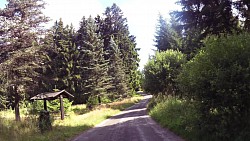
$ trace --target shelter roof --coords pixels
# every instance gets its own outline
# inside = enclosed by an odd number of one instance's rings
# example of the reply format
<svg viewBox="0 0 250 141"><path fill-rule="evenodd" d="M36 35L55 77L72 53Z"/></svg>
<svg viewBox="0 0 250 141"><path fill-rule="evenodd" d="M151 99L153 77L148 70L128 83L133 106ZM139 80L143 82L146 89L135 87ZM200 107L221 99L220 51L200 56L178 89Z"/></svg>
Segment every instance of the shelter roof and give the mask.
<svg viewBox="0 0 250 141"><path fill-rule="evenodd" d="M62 91L54 92L48 92L39 94L29 99L32 100L52 100L56 99L61 95L63 95L63 97L67 97L67 98L71 97L75 97L74 96L65 90L60 90Z"/></svg>

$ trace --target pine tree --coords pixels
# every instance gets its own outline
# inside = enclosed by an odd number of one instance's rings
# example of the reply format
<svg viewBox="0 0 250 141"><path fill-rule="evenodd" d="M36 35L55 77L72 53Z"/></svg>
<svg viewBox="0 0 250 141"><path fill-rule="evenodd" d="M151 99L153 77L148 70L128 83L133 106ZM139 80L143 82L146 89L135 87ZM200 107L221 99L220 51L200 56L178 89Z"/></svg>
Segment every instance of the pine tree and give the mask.
<svg viewBox="0 0 250 141"><path fill-rule="evenodd" d="M122 60L123 67L123 71L124 71L128 80L127 83L127 87L131 88L129 89L133 91L134 91L133 84L135 80L133 79L137 77L132 76L137 69L138 67L138 62L139 62L137 50L139 50L140 49L136 48L135 37L129 33L126 17L125 19L120 8L115 4L114 3L111 7L107 7L105 12L104 15L104 19L100 21L100 18L96 17L96 22L100 28L100 32L104 41L104 51L108 51L112 50L111 45L110 47L111 36L118 47L120 51L120 56ZM110 59L110 57L108 53L105 57L106 60Z"/></svg>
<svg viewBox="0 0 250 141"><path fill-rule="evenodd" d="M16 120L19 121L20 119L19 106L19 102L24 99L28 97L28 86L32 86L37 76L34 70L39 65L39 60L36 56L36 51L39 44L39 39L44 31L41 24L47 22L48 18L43 15L41 10L44 8L44 2L41 0L29 0L25 1L13 0L7 0L7 4L5 8L0 10L0 24L1 28L0 33L0 37L2 41L0 44L1 52L0 50L0 55L1 71L7 76L8 85L4 85L5 89L12 92L6 92L9 94L8 97L10 104L15 110Z"/></svg>
<svg viewBox="0 0 250 141"><path fill-rule="evenodd" d="M182 22L182 26L185 31L189 31L195 29L201 31L200 36L199 35L200 40L204 39L206 36L211 34L215 35L219 35L222 33L231 33L235 30L238 30L237 23L238 25L238 17L233 15L233 1L231 0L209 0L211 1L203 0L179 0L179 4L183 7L181 11L175 11L174 14L178 20Z"/></svg>
<svg viewBox="0 0 250 141"><path fill-rule="evenodd" d="M107 92L108 81L107 78L107 64L105 60L104 59L103 42L98 32L98 28L96 24L95 25L95 20L91 17L87 18L86 20L84 16L80 24L80 28L78 31L78 37L77 35L78 43L78 47L80 51L81 68L82 83L84 91L82 92L88 97L88 101L90 105L101 103L101 97L105 96ZM98 99L97 103L96 99Z"/></svg>
<svg viewBox="0 0 250 141"><path fill-rule="evenodd" d="M176 50L180 49L180 37L178 37L178 34L171 26L162 16L163 15L159 15L158 24L156 32L155 41L156 44L154 45L157 47L158 51L165 51L169 49L173 49Z"/></svg>
<svg viewBox="0 0 250 141"><path fill-rule="evenodd" d="M78 64L78 59L79 53L76 46L75 41L75 34L72 24L70 27L67 25L64 27L62 19L60 19L59 22L56 22L54 28L53 26L54 33L51 33L47 35L46 41L44 45L43 52L45 52L44 56L45 70L44 74L44 79L41 79L43 86L44 86L43 91L53 91L51 90L56 89L63 90L64 89L72 93L76 92L77 82L79 78L80 80L79 71L78 72L77 69L79 65Z"/></svg>
<svg viewBox="0 0 250 141"><path fill-rule="evenodd" d="M115 43L113 39L114 38L111 38L110 43L110 48L111 50L109 52L110 59L109 60L110 63L109 70L108 70L111 78L110 80L111 86L108 91L112 94L112 100L116 99L117 98L127 96L128 92L127 80L126 75L124 71L123 61L122 60L120 56L120 51L118 47Z"/></svg>

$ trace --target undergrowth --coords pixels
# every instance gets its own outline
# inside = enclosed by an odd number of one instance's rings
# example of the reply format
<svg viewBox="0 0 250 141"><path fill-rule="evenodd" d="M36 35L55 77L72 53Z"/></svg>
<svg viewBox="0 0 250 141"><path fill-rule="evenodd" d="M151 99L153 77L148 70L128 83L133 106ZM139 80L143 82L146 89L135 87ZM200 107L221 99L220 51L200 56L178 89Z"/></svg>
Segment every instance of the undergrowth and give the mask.
<svg viewBox="0 0 250 141"><path fill-rule="evenodd" d="M86 105L78 105L72 106L66 115L65 120L60 120L59 116L52 114L53 120L53 127L51 131L46 132L42 134L38 128L38 116L33 114L33 116L22 113L22 118L21 122L14 121L14 112L11 110L4 111L0 111L0 141L65 141L70 139L84 131L88 130L88 129L93 127L109 117L110 117L131 106L139 101L143 97L134 97L128 98L123 100L108 104L96 106L94 110L90 111L86 108ZM27 111L25 108L21 110Z"/></svg>
<svg viewBox="0 0 250 141"><path fill-rule="evenodd" d="M197 125L197 122L199 118L199 115L198 115L194 105L186 101L171 97L167 97L163 98L161 96L161 100L153 98L151 99L154 101L160 101L160 102L156 104L151 104L156 106L150 107L151 109L149 113L151 117L155 120L162 126L169 129L179 135L188 140L196 141L200 140L198 138L198 131L199 129Z"/></svg>

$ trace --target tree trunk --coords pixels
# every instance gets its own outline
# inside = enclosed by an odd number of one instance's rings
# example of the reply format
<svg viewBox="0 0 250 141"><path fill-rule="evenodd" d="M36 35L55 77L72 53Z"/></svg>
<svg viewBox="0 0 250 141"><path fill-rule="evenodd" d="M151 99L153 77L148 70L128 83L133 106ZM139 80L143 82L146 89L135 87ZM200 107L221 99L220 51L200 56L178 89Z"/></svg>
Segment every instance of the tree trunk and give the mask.
<svg viewBox="0 0 250 141"><path fill-rule="evenodd" d="M98 103L101 104L101 98L102 97L98 96Z"/></svg>
<svg viewBox="0 0 250 141"><path fill-rule="evenodd" d="M15 106L15 120L17 121L21 121L19 107L19 101Z"/></svg>

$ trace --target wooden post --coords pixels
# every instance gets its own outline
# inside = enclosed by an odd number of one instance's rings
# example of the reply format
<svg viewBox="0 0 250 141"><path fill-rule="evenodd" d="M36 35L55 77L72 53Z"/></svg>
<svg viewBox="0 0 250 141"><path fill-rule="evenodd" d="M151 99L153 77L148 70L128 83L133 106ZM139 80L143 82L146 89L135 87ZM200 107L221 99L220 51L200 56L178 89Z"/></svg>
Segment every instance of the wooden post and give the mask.
<svg viewBox="0 0 250 141"><path fill-rule="evenodd" d="M17 121L21 121L20 113L19 108L19 104L18 102L15 106L15 120Z"/></svg>
<svg viewBox="0 0 250 141"><path fill-rule="evenodd" d="M47 103L45 98L44 101L44 110L47 111Z"/></svg>
<svg viewBox="0 0 250 141"><path fill-rule="evenodd" d="M63 95L60 95L60 104L61 116L61 120L64 120L64 112L63 99Z"/></svg>

